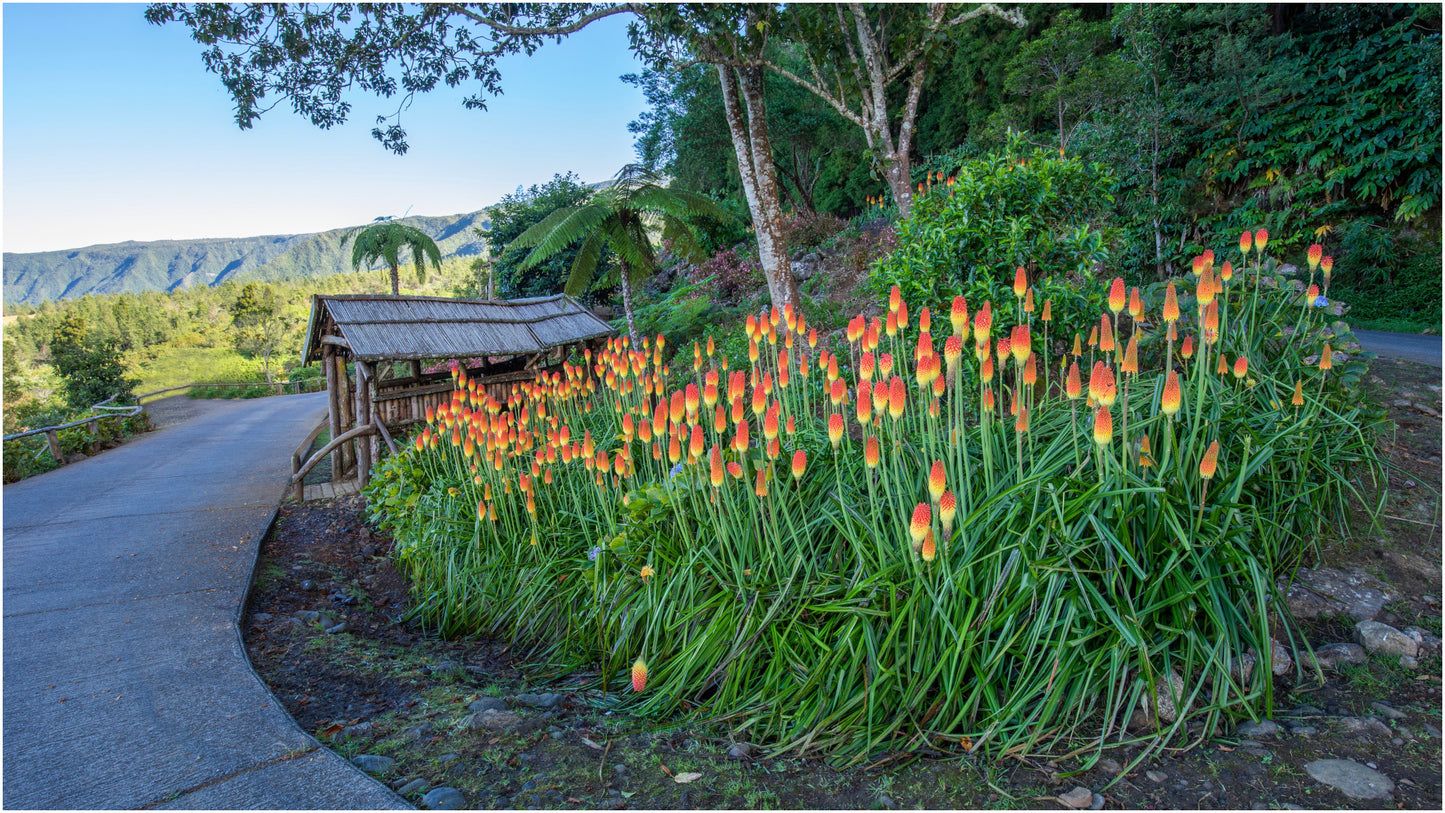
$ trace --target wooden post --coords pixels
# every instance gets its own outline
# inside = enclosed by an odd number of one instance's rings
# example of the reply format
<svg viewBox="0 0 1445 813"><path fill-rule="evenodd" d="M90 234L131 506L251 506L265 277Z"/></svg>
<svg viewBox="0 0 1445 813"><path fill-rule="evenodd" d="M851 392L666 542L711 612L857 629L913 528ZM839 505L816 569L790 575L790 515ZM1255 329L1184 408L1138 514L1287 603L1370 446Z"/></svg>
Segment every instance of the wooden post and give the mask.
<svg viewBox="0 0 1445 813"><path fill-rule="evenodd" d="M369 371L366 364L359 360L355 360L354 413L357 427L363 426L370 422L369 409ZM355 451L357 467L357 478L358 488L363 488L368 483L372 459L370 438L357 438Z"/></svg>
<svg viewBox="0 0 1445 813"><path fill-rule="evenodd" d="M380 425L384 419L383 413L380 406L375 400L379 390L379 377L369 376L365 393L368 423ZM368 438L370 453L370 459L375 462L381 462L381 439L379 435L373 435Z"/></svg>
<svg viewBox="0 0 1445 813"><path fill-rule="evenodd" d="M45 433L51 452L59 467L67 464L61 448L56 430L48 430Z"/></svg>
<svg viewBox="0 0 1445 813"><path fill-rule="evenodd" d="M336 358L336 371L339 386L340 428L343 433L355 426L353 411L353 394L350 377L346 370L344 357L337 353ZM335 469L333 473L334 482L342 481L345 475L355 464L354 444L346 444L341 447L342 465L340 469Z"/></svg>
<svg viewBox="0 0 1445 813"><path fill-rule="evenodd" d="M332 345L323 345L323 368L325 372L328 397L328 418L329 438L335 438L341 434L341 418L339 402L340 397L335 359L336 351ZM337 481L344 465L341 452L339 448L330 455L333 482Z"/></svg>

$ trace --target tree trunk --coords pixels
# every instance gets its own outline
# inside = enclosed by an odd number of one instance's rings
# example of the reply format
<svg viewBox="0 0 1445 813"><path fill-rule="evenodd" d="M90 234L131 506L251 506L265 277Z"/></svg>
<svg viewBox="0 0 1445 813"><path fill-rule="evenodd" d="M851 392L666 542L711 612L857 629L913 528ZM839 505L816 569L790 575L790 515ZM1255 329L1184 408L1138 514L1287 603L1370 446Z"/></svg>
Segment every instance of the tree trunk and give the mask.
<svg viewBox="0 0 1445 813"><path fill-rule="evenodd" d="M765 117L761 68L735 69L729 65L717 64L716 68L723 95L725 112L745 194L752 218L759 247L759 257L767 280L771 301L778 307L797 301L797 290L783 241L782 216L777 183L772 161L772 150ZM743 110L744 103L747 108L746 119Z"/></svg>
<svg viewBox="0 0 1445 813"><path fill-rule="evenodd" d="M635 322L632 301L632 295L630 277L630 268L625 267L620 271L624 313L628 328L629 335L634 349L641 349L641 342Z"/></svg>
<svg viewBox="0 0 1445 813"><path fill-rule="evenodd" d="M389 269L391 286L393 295L399 295L399 267L393 264Z"/></svg>

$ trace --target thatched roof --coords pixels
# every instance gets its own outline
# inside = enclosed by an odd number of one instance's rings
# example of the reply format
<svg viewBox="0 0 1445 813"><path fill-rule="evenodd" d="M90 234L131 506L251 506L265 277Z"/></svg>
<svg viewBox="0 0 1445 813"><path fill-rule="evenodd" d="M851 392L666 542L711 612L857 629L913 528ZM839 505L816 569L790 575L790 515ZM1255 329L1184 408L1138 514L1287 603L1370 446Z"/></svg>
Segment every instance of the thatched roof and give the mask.
<svg viewBox="0 0 1445 813"><path fill-rule="evenodd" d="M508 356L537 353L565 344L613 335L612 327L566 295L505 301L463 300L433 297L379 295L314 296L303 359L308 363L320 359L324 335L343 339L351 358L364 361L460 358L486 356Z"/></svg>

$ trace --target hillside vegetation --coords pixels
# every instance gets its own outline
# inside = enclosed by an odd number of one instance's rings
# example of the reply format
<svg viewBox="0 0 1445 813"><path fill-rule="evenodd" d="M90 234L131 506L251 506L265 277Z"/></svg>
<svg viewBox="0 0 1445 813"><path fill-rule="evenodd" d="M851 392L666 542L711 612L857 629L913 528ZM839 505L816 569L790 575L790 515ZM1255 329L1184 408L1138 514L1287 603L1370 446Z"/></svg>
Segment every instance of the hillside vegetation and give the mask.
<svg viewBox="0 0 1445 813"><path fill-rule="evenodd" d="M52 299L68 299L88 295L182 290L234 281L257 280L269 281L320 277L351 271L349 246L344 251L340 244L350 227L309 234L122 243L46 252L4 254L4 297L7 303L20 302L35 304ZM487 210L454 215L407 217L399 221L420 229L437 242L444 258L476 258L484 253L483 243L475 230L491 227Z"/></svg>

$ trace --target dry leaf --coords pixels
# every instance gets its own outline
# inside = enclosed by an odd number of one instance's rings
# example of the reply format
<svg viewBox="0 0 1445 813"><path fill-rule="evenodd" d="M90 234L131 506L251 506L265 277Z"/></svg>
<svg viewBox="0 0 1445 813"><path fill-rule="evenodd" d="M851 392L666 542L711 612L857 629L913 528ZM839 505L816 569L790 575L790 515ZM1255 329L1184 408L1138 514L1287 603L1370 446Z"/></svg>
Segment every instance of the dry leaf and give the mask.
<svg viewBox="0 0 1445 813"><path fill-rule="evenodd" d="M585 736L579 736L583 744L595 750L604 750L603 746L598 744Z"/></svg>
<svg viewBox="0 0 1445 813"><path fill-rule="evenodd" d="M702 777L702 774L697 772L686 772L684 773L679 773L674 776L674 781L680 784L690 783Z"/></svg>

